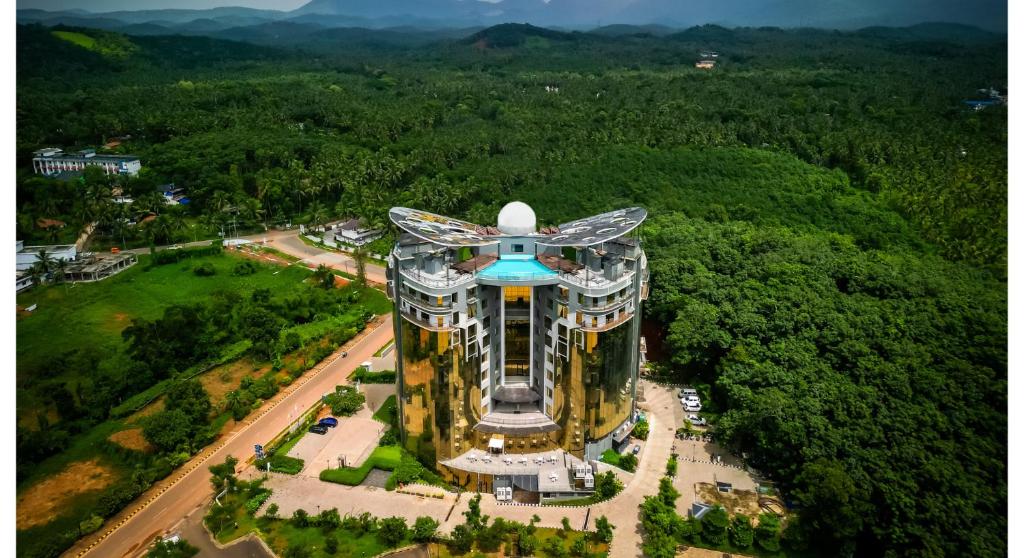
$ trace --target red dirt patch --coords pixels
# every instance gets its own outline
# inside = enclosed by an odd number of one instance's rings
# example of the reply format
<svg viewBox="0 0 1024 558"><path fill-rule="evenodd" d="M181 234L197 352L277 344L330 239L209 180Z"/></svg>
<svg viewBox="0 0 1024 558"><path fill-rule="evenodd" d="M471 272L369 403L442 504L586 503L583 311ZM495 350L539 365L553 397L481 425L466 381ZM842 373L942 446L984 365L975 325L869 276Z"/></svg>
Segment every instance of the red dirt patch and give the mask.
<svg viewBox="0 0 1024 558"><path fill-rule="evenodd" d="M250 358L243 358L212 369L199 376L199 380L210 396L212 405L216 407L223 402L228 392L237 389L245 376L251 375L258 378L270 370L270 365L266 364L257 366Z"/></svg>
<svg viewBox="0 0 1024 558"><path fill-rule="evenodd" d="M163 399L159 398L126 418L125 422L128 424L139 424L143 418L150 416L164 409Z"/></svg>
<svg viewBox="0 0 1024 558"><path fill-rule="evenodd" d="M56 517L70 499L83 493L102 490L116 481L116 471L94 460L83 462L74 462L59 474L45 479L29 488L17 498L17 529L21 530L48 523Z"/></svg>
<svg viewBox="0 0 1024 558"><path fill-rule="evenodd" d="M716 486L709 483L695 483L699 500L711 504L720 504L731 515L741 513L751 517L757 517L761 511L756 491L734 489L728 493L723 493L717 490Z"/></svg>
<svg viewBox="0 0 1024 558"><path fill-rule="evenodd" d="M128 449L136 450L148 453L156 449L146 441L141 428L132 428L114 433L107 439Z"/></svg>

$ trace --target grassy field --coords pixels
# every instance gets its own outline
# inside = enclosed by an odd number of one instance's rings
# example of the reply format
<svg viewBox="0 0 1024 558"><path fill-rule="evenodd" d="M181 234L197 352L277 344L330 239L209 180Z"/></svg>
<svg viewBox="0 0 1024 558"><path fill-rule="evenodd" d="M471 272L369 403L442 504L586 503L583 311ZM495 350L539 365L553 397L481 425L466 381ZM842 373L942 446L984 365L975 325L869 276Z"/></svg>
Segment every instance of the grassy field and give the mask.
<svg viewBox="0 0 1024 558"><path fill-rule="evenodd" d="M43 370L56 351L90 350L106 358L122 353L126 348L120 332L136 318L158 319L169 305L187 303L204 303L216 291L232 291L246 298L256 289L268 289L276 295L297 292L311 272L300 266L282 266L257 263L255 274L236 276L231 272L244 257L228 252L218 255L199 256L176 263L149 267L149 256L142 256L139 264L110 279L98 283L44 286L17 297L19 306L39 305L33 313L18 311L17 338L18 411L32 417L36 411L54 412L52 422L60 419L51 403L37 404L46 393L37 373L61 382L75 380L69 372ZM126 410L82 431L73 433L62 451L35 464L18 477L18 548L25 548L26 555L46 554L45 542L65 533L77 533L78 524L98 507L105 490L128 480L141 463L148 467L164 457L129 450L109 440L115 433L133 428L138 438L138 419L159 404L161 384L125 400ZM216 403L221 402L229 390L236 389L244 376L274 374L270 363L243 356L252 342L244 340L220 348L223 363L198 376ZM330 331L313 323L300 326L308 329L309 345L281 357L282 363L290 367L297 359L314 360L313 350L328 342ZM359 304L371 312L385 313L390 307L383 293L368 288ZM221 431L231 418L231 413L218 409L211 421L211 431ZM211 264L217 272L212 276L197 276L192 269L201 264ZM136 397L143 404L157 398L157 403L137 412ZM335 318L322 316L324 324L335 324ZM165 474L174 468L164 465Z"/></svg>
<svg viewBox="0 0 1024 558"><path fill-rule="evenodd" d="M90 31L90 34L61 30L56 30L51 32L53 36L71 43L84 49L114 58L125 58L137 49L133 43L121 35L99 31Z"/></svg>
<svg viewBox="0 0 1024 558"><path fill-rule="evenodd" d="M89 347L104 352L112 352L122 348L121 330L130 325L133 318L157 319L168 306L201 301L215 291L228 290L247 296L255 289L266 288L274 292L288 291L309 275L309 271L299 266L283 268L260 264L256 273L246 276L233 276L232 269L242 258L226 253L222 255L201 257L163 266L147 267L149 256L140 256L139 264L110 279L94 283L81 283L74 285L56 285L33 289L17 297L17 304L22 308L35 304L39 305L35 311L18 319L16 331L17 376L42 365L54 351L54 335L59 332L60 342L58 350L65 351ZM216 269L216 274L208 277L196 276L191 269L202 263L211 263Z"/></svg>

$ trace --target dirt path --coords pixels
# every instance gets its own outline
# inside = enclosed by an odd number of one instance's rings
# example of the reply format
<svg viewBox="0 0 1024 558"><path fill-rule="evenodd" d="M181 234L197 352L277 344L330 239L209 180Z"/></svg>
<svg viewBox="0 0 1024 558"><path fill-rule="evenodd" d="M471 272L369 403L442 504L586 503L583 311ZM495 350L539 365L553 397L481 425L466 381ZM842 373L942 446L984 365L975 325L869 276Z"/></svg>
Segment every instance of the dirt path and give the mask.
<svg viewBox="0 0 1024 558"><path fill-rule="evenodd" d="M72 463L62 473L48 478L28 488L17 500L17 529L21 530L48 523L58 514L58 510L64 508L66 502L83 493L102 490L114 482L117 476L116 471L94 460Z"/></svg>

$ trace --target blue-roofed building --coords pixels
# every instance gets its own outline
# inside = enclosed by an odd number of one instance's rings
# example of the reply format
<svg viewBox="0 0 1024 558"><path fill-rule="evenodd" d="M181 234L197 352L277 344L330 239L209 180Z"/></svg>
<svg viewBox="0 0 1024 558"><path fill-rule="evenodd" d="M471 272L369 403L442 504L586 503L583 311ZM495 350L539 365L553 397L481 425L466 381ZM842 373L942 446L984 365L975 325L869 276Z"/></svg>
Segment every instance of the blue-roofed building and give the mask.
<svg viewBox="0 0 1024 558"><path fill-rule="evenodd" d="M535 501L592 494L600 454L627 441L637 416L635 400L639 369L640 307L647 294L648 270L638 231L647 214L641 207L619 210L538 230L534 210L518 201L502 208L496 227L486 227L422 211L392 207L390 220L403 231L389 258L388 288L395 305L396 360L403 445L421 460L438 469L449 481L474 490L493 491L499 499L514 499L523 492L535 494Z"/></svg>

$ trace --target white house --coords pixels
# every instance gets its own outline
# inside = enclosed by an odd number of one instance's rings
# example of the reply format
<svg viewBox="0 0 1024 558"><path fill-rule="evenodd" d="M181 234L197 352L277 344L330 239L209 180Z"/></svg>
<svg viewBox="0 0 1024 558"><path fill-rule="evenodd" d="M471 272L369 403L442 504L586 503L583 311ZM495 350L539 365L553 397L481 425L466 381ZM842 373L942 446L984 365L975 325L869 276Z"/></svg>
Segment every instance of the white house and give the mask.
<svg viewBox="0 0 1024 558"><path fill-rule="evenodd" d="M17 241L16 266L16 271L23 271L32 267L38 260L38 255L40 251L45 250L48 256L55 261L62 258L68 261L72 261L76 259L78 255L75 244L67 245L33 246L24 246L23 241Z"/></svg>
<svg viewBox="0 0 1024 558"><path fill-rule="evenodd" d="M325 240L332 240L357 246L361 246L373 241L383 236L383 231L380 229L373 229L365 227L359 219L351 219L335 224L325 235ZM326 238L330 235L330 239Z"/></svg>

